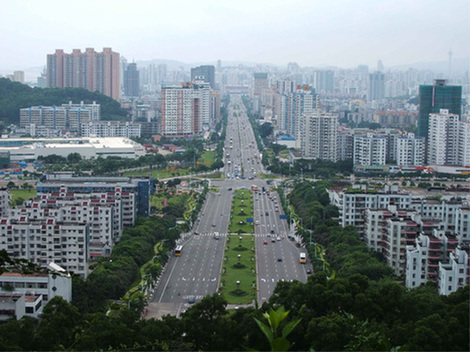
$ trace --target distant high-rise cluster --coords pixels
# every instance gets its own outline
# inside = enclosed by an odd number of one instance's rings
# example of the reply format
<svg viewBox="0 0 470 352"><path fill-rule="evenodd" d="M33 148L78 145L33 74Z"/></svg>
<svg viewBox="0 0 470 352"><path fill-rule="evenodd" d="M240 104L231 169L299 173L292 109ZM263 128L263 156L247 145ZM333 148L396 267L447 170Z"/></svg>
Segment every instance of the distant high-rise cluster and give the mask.
<svg viewBox="0 0 470 352"><path fill-rule="evenodd" d="M57 49L55 53L47 55L47 86L51 88L63 88L70 87L87 89L92 92L97 91L114 99L119 102L120 96L120 55L109 48L103 48L103 52L97 52L92 48L86 48L84 53L79 49L75 49L69 54L64 53L63 49Z"/></svg>
<svg viewBox="0 0 470 352"><path fill-rule="evenodd" d="M385 74L381 72L376 72L369 74L368 100L379 100L384 98L385 96Z"/></svg>

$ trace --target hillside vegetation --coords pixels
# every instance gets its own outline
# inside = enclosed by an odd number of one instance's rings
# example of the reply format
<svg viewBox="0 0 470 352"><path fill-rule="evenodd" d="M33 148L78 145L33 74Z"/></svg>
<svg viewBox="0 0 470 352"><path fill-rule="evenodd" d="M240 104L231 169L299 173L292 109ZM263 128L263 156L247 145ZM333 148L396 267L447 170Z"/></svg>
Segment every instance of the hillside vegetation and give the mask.
<svg viewBox="0 0 470 352"><path fill-rule="evenodd" d="M11 81L5 78L0 78L0 120L6 125L12 123L18 124L19 120L19 109L37 105L51 106L54 105L59 106L70 101L74 103L79 103L82 101L89 103L95 102L101 105L101 119L106 120L111 119L116 120L125 119L127 115L126 110L120 107L120 103L98 92L91 92L82 88L66 88L62 89L56 88L32 88L27 85Z"/></svg>

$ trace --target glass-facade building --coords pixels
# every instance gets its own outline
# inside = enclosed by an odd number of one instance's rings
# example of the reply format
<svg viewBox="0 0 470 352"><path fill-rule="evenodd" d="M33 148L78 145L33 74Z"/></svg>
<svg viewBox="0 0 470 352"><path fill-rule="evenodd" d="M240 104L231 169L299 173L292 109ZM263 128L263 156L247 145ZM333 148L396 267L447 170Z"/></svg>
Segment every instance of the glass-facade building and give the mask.
<svg viewBox="0 0 470 352"><path fill-rule="evenodd" d="M449 113L461 116L462 88L461 86L454 86L446 85L446 80L436 80L434 85L420 85L419 92L419 108L418 131L418 136L424 137L428 137L429 121L429 114L434 113L439 113L441 109L448 109Z"/></svg>

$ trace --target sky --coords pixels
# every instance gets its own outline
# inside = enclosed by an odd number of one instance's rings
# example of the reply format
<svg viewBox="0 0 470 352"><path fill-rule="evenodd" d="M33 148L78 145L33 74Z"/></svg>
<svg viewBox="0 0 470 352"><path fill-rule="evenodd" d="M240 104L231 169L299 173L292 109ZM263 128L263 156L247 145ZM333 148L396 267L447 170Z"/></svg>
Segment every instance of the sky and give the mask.
<svg viewBox="0 0 470 352"><path fill-rule="evenodd" d="M98 52L104 47L111 47L129 60L172 59L188 63L214 63L218 60L267 63L286 66L288 62L296 62L302 66L332 65L345 68L365 64L375 66L380 58L386 67L423 61L444 61L448 59L448 50L452 50L454 58L468 58L470 50L470 0L320 0L236 0L132 0L0 0L0 70L18 70L46 65L46 55L60 48L68 52L75 48L94 47Z"/></svg>

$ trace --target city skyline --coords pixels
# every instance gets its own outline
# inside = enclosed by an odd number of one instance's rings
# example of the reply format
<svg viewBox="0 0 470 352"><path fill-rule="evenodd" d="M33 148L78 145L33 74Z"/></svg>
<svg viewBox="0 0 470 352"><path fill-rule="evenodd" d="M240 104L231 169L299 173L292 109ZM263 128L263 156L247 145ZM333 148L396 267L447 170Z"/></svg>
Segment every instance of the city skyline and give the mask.
<svg viewBox="0 0 470 352"><path fill-rule="evenodd" d="M0 63L1 70L26 68L45 65L45 55L59 48L67 52L77 48L96 47L111 47L125 57L137 61L167 58L189 63L208 63L216 60L267 63L281 66L295 60L300 66L330 65L347 68L365 64L375 68L379 59L388 67L423 61L447 61L449 49L454 59L468 58L469 42L470 3L462 0L445 3L437 1L388 1L379 3L367 1L347 2L343 1L313 2L308 1L240 2L198 2L182 1L177 4L141 1L131 8L124 1L94 3L92 13L86 1L69 1L65 7L61 2L51 0L38 3L22 1L0 3L0 11L6 14L3 27L4 39L0 45L3 54ZM70 16L72 10L75 18L86 18L86 21L71 21ZM29 26L18 26L26 22Z"/></svg>

